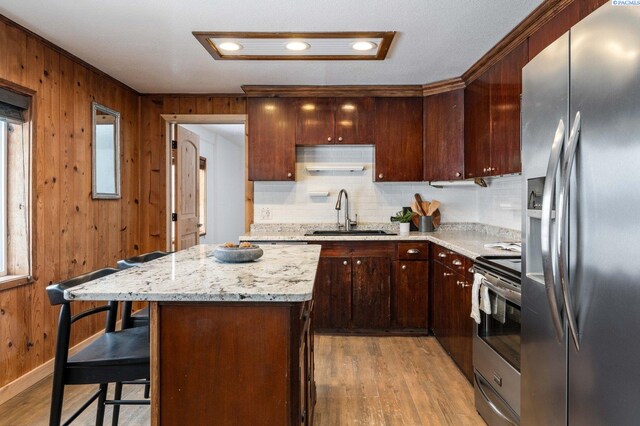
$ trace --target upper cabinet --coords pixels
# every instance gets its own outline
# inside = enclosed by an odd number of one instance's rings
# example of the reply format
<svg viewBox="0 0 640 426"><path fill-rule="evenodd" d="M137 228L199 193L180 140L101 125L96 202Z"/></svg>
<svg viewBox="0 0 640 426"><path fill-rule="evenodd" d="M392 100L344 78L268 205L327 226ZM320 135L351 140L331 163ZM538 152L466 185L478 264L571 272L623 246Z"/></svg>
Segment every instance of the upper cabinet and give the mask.
<svg viewBox="0 0 640 426"><path fill-rule="evenodd" d="M518 173L521 171L520 147L520 112L521 72L528 59L528 44L526 40L476 80L469 84L465 90L465 132L464 139L465 177L470 178Z"/></svg>
<svg viewBox="0 0 640 426"><path fill-rule="evenodd" d="M296 100L296 145L305 145L346 144L350 145L363 144L374 144L374 120L375 108L374 99L369 97L360 97L358 98L301 98Z"/></svg>
<svg viewBox="0 0 640 426"><path fill-rule="evenodd" d="M452 91L424 97L424 135L423 139L424 149L424 181L458 180L464 178L464 88Z"/></svg>
<svg viewBox="0 0 640 426"><path fill-rule="evenodd" d="M295 116L296 111L294 100L290 98L250 98L247 103L249 136L248 149L248 169L249 180L262 181L294 181L296 157L295 148L296 123Z"/></svg>
<svg viewBox="0 0 640 426"><path fill-rule="evenodd" d="M379 182L422 181L423 177L422 131L423 111L423 99L418 97L400 97L396 98L376 98L375 106L375 164L374 181Z"/></svg>

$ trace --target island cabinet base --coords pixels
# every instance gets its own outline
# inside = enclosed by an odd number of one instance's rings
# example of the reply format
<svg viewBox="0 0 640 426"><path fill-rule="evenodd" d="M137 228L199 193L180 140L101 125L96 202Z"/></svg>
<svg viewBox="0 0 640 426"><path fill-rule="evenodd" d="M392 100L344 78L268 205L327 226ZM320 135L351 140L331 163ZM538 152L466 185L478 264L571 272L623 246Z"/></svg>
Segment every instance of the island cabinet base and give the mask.
<svg viewBox="0 0 640 426"><path fill-rule="evenodd" d="M152 425L193 425L310 425L313 421L313 409L315 402L315 386L313 378L313 343L310 323L311 301L302 303L187 303L169 302L151 303L151 355Z"/></svg>

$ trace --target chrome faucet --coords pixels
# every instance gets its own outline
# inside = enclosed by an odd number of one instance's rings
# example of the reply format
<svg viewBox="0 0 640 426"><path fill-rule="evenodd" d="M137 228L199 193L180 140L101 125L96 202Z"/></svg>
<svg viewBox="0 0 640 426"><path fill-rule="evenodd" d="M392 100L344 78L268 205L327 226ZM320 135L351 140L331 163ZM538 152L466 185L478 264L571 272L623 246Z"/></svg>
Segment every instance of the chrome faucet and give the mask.
<svg viewBox="0 0 640 426"><path fill-rule="evenodd" d="M337 202L335 208L337 212L337 224L338 228L344 227L346 231L350 231L352 227L357 226L357 213L356 216L356 220L354 221L349 218L349 203L347 191L345 189L341 189L338 195ZM345 212L344 225L340 225L340 212L342 203L342 199L343 193L345 198Z"/></svg>

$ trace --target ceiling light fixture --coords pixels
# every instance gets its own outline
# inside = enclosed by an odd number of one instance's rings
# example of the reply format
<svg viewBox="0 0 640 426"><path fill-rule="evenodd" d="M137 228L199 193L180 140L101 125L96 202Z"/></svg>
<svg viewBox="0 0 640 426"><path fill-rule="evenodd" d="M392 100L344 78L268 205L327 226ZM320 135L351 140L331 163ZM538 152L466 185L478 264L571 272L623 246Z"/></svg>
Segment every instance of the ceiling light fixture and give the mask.
<svg viewBox="0 0 640 426"><path fill-rule="evenodd" d="M242 45L238 43L232 42L224 42L219 45L220 50L221 49L227 51L237 51L242 49Z"/></svg>
<svg viewBox="0 0 640 426"><path fill-rule="evenodd" d="M289 50L294 51L301 51L306 50L310 48L310 45L307 43L299 41L293 41L286 44L286 48Z"/></svg>
<svg viewBox="0 0 640 426"><path fill-rule="evenodd" d="M355 42L352 46L353 49L359 51L366 51L371 50L377 47L378 46L374 43L369 41L357 41L359 42Z"/></svg>

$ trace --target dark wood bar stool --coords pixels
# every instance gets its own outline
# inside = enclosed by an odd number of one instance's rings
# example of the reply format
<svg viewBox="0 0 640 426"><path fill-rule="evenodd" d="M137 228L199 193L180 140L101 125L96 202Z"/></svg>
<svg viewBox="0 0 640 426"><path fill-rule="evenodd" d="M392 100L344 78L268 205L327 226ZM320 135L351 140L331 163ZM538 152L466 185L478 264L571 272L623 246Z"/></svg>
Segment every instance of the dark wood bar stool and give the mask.
<svg viewBox="0 0 640 426"><path fill-rule="evenodd" d="M71 301L64 299L65 290L114 273L119 271L113 268L106 268L48 286L46 289L51 305L61 305L57 335L50 414L50 426L69 425L90 405L97 399L96 425L103 425L105 405L114 405L113 425L117 425L119 412L114 409L120 405L149 405L150 400L120 400L119 396L111 400L106 400L108 383L125 382L148 378L150 374L149 333L148 328L137 328L115 331L118 303L114 301L82 312L72 316L71 311ZM107 315L104 334L74 355L69 357L71 326L79 320L105 311ZM65 385L99 384L99 388L65 423L61 422Z"/></svg>
<svg viewBox="0 0 640 426"><path fill-rule="evenodd" d="M123 302L122 315L122 328L124 329L149 325L149 310L148 306L132 315L132 303L128 301ZM118 261L117 266L118 270L123 270L138 266L144 263L166 256L171 253L160 251L154 251L152 252L129 258Z"/></svg>

